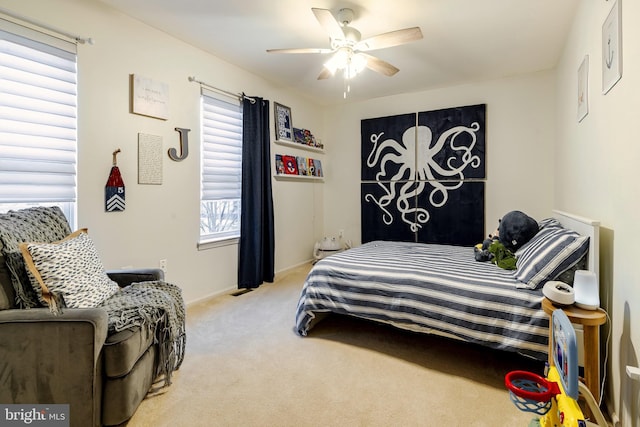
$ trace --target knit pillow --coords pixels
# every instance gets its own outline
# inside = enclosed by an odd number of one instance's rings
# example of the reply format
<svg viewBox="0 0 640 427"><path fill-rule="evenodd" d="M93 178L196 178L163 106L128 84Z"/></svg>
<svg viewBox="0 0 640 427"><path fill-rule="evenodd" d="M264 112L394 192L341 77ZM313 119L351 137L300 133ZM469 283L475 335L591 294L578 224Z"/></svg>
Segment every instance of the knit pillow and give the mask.
<svg viewBox="0 0 640 427"><path fill-rule="evenodd" d="M52 309L58 304L71 308L89 308L97 306L119 290L119 286L108 277L91 239L87 233L87 229L81 229L71 234L62 240L54 243L22 243L20 246L32 285L42 303L49 305Z"/></svg>
<svg viewBox="0 0 640 427"><path fill-rule="evenodd" d="M31 284L19 245L23 242L44 242L48 243L60 240L71 233L67 220L60 208L56 206L49 207L34 207L0 214L0 252L4 258L10 279L15 292L17 303L20 308L30 308L40 306L38 298Z"/></svg>

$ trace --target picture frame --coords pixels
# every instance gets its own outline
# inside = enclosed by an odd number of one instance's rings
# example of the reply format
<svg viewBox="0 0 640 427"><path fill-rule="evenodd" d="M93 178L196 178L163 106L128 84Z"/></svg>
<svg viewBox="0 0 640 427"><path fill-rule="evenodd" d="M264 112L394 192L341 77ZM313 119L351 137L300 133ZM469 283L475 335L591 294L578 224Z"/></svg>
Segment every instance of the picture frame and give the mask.
<svg viewBox="0 0 640 427"><path fill-rule="evenodd" d="M169 119L169 88L168 84L135 74L131 74L130 79L131 93L130 108L132 113L163 120Z"/></svg>
<svg viewBox="0 0 640 427"><path fill-rule="evenodd" d="M162 185L163 181L163 143L162 136L153 135L144 133L138 133L138 184Z"/></svg>
<svg viewBox="0 0 640 427"><path fill-rule="evenodd" d="M602 86L603 94L607 94L621 78L622 74L622 57L621 53L622 47L621 28L620 0L614 0L613 5L602 27Z"/></svg>
<svg viewBox="0 0 640 427"><path fill-rule="evenodd" d="M588 113L588 78L589 58L586 54L584 58L578 69L578 82L577 105L577 117L579 123L585 118Z"/></svg>
<svg viewBox="0 0 640 427"><path fill-rule="evenodd" d="M276 140L280 140L293 142L293 135L292 118L291 109L284 105L274 102L275 130Z"/></svg>

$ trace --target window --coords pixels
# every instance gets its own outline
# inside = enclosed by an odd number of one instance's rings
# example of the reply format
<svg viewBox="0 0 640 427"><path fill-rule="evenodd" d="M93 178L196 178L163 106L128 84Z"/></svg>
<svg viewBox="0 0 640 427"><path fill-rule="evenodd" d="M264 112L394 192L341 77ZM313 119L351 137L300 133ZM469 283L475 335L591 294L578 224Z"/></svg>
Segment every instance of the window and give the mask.
<svg viewBox="0 0 640 427"><path fill-rule="evenodd" d="M200 243L239 238L240 233L241 183L242 149L242 109L239 102L227 102L217 98L215 94L203 88L201 100L202 122L201 198L200 221Z"/></svg>
<svg viewBox="0 0 640 427"><path fill-rule="evenodd" d="M76 44L0 19L0 111L0 211L40 205L56 205L61 206L71 225L75 225L77 123L76 114L77 94L76 71Z"/></svg>

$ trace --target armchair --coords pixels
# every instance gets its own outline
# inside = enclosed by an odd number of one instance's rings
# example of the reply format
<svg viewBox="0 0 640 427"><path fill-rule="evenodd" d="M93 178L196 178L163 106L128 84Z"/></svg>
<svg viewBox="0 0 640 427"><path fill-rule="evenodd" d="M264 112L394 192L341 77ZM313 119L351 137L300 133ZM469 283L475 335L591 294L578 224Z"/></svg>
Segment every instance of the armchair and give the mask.
<svg viewBox="0 0 640 427"><path fill-rule="evenodd" d="M162 349L155 330L167 326L161 323L139 325L121 330L111 330L109 323L109 312L102 307L86 308L64 308L61 314L55 314L47 307L39 307L29 290L16 285L16 280L27 276L15 245L26 240L51 243L61 239L71 231L63 214L58 208L32 208L0 215L0 403L29 404L69 404L71 426L118 425L128 421L162 372L160 365ZM136 282L164 281L163 271L159 269L106 271L108 276L122 287L127 287ZM180 355L178 364L170 370L177 369L182 359ZM181 346L184 351L184 333Z"/></svg>

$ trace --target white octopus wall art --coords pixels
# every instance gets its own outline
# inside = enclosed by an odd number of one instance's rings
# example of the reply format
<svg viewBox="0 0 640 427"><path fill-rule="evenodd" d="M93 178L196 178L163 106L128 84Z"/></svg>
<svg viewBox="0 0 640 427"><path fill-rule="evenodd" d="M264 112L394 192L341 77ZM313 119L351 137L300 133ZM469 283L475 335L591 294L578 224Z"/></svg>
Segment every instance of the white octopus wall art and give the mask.
<svg viewBox="0 0 640 427"><path fill-rule="evenodd" d="M363 181L375 181L377 190L363 193L363 200L376 205L380 210L384 224L389 225L398 220L406 224L414 234L431 219L430 210L440 208L447 204L450 192L459 189L467 178L484 178L484 133L484 120L461 124L445 123L441 121L435 125L426 124L419 118L417 125L414 118L413 126L405 127L400 138L397 130L389 135L384 131L373 132L363 136L363 164ZM424 193L428 194L428 206L418 206L417 198ZM482 147L477 147L479 134L481 137ZM484 105L482 105L482 119L484 119ZM402 116L405 122L408 117Z"/></svg>

